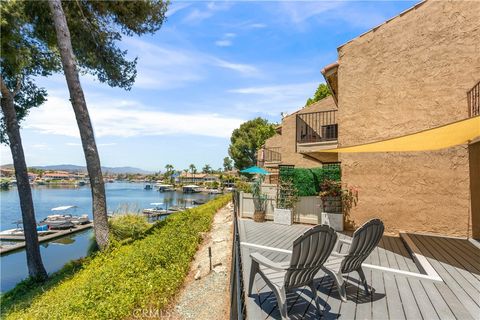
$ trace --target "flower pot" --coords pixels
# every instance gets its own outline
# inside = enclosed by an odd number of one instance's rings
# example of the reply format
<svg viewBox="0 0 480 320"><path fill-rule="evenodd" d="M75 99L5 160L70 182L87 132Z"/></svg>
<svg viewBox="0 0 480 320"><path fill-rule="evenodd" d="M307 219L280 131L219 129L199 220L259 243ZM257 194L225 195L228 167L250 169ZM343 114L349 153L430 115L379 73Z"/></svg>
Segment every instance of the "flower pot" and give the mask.
<svg viewBox="0 0 480 320"><path fill-rule="evenodd" d="M262 211L255 210L254 212L253 219L256 222L265 222L265 218L266 214L265 211L262 210Z"/></svg>
<svg viewBox="0 0 480 320"><path fill-rule="evenodd" d="M324 224L328 225L334 229L336 231L343 231L344 229L344 218L342 213L338 213L322 212L321 215L321 223Z"/></svg>
<svg viewBox="0 0 480 320"><path fill-rule="evenodd" d="M274 211L274 223L286 225L291 225L292 223L292 211L289 209L285 209L275 208Z"/></svg>
<svg viewBox="0 0 480 320"><path fill-rule="evenodd" d="M341 197L337 196L328 196L326 197L322 197L323 209L324 212L335 213L342 213L342 204Z"/></svg>

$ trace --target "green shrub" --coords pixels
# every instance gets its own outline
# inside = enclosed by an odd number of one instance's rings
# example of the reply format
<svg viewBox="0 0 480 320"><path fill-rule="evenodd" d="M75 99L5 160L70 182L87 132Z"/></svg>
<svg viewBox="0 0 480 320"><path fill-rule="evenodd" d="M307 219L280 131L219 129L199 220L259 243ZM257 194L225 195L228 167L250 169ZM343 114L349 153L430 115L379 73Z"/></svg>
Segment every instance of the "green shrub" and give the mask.
<svg viewBox="0 0 480 320"><path fill-rule="evenodd" d="M122 214L124 215L115 216L109 220L109 226L110 234L113 239L117 241L130 240L135 240L139 239L143 237L146 230L150 227L147 219L145 216L137 214Z"/></svg>
<svg viewBox="0 0 480 320"><path fill-rule="evenodd" d="M326 167L308 169L304 168L287 168L287 170L280 170L280 178L283 180L291 180L298 191L298 196L311 196L318 195L320 191L320 185L326 180L340 181L341 177L341 172L339 166L324 166Z"/></svg>
<svg viewBox="0 0 480 320"><path fill-rule="evenodd" d="M110 319L131 318L133 310L137 308L155 308L160 310L166 306L182 284L188 272L190 262L201 239L201 232L209 231L215 212L231 200L231 195L224 195L196 208L174 214L164 221L155 223L147 232L144 238L123 246L114 246L105 252L98 253L82 265L82 269L63 281L46 289L44 293L28 298L29 289L24 295L17 293L14 298L11 291L2 296L2 318L9 319ZM3 304L7 298L10 303L8 308Z"/></svg>

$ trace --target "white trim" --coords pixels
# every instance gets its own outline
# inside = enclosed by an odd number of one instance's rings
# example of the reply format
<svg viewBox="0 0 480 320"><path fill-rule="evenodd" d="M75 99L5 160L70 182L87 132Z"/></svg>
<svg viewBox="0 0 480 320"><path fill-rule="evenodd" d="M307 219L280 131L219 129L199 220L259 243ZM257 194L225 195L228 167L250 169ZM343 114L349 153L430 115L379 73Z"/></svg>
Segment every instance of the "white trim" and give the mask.
<svg viewBox="0 0 480 320"><path fill-rule="evenodd" d="M410 277L414 277L426 280L438 281L443 282L443 280L437 273L426 259L425 257L410 250L412 248L408 248L410 244L411 246L419 252L417 248L410 238L406 240L407 248L411 251L415 262L419 268L424 270L426 274L424 274L407 271L386 267L374 265L363 263L362 266L366 268L378 270L385 272L389 272L398 275ZM291 254L293 251L289 250L272 247L251 243L244 242L240 242L240 245L261 250L278 252L287 254Z"/></svg>
<svg viewBox="0 0 480 320"><path fill-rule="evenodd" d="M421 271L422 271L433 280L438 281L444 281L438 274L429 262L426 257L422 255L419 249L414 243L407 233L400 233L400 237L404 242L407 248L411 254L413 259Z"/></svg>
<svg viewBox="0 0 480 320"><path fill-rule="evenodd" d="M479 249L480 249L480 241L472 238L470 238L468 239L470 243L471 243Z"/></svg>
<svg viewBox="0 0 480 320"><path fill-rule="evenodd" d="M290 254L293 252L290 250L283 249L271 247L256 244L245 242L240 242L241 245L248 247L256 248L262 250L278 252L289 254Z"/></svg>

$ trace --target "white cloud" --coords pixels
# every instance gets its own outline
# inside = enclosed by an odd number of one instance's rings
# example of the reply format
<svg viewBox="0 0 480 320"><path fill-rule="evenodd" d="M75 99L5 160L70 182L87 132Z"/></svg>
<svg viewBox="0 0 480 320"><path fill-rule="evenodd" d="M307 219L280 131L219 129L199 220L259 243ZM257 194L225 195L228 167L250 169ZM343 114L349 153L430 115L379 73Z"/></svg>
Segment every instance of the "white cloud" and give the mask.
<svg viewBox="0 0 480 320"><path fill-rule="evenodd" d="M255 67L251 65L230 62L221 59L215 58L214 60L216 65L222 68L228 69L236 71L245 76L259 76L260 74L259 70Z"/></svg>
<svg viewBox="0 0 480 320"><path fill-rule="evenodd" d="M65 143L65 145L70 146L81 146L81 143L75 143L67 142L69 143Z"/></svg>
<svg viewBox="0 0 480 320"><path fill-rule="evenodd" d="M169 5L168 10L166 13L166 17L170 17L174 15L176 13L192 5L192 3L184 2L174 2Z"/></svg>
<svg viewBox="0 0 480 320"><path fill-rule="evenodd" d="M88 103L89 110L95 131L97 137L125 137L159 135L197 135L226 138L230 136L232 130L239 126L244 120L239 118L227 117L212 113L185 114L166 112L148 108L135 102L110 99L104 98ZM51 95L45 105L38 109L33 109L24 124L24 128L29 129L45 134L49 134L78 137L79 133L68 99ZM111 146L115 143L99 143L98 146ZM67 146L76 146L77 143L67 142Z"/></svg>
<svg viewBox="0 0 480 320"><path fill-rule="evenodd" d="M209 54L192 50L188 50L172 47L155 45L138 39L130 38L125 38L123 42L134 52L139 56L137 68L137 77L134 86L138 88L164 90L183 87L191 83L202 81L208 78L212 67L219 67L231 70L239 73L243 76L258 76L259 70L254 66L223 60Z"/></svg>
<svg viewBox="0 0 480 320"><path fill-rule="evenodd" d="M44 144L34 144L30 147L37 149L39 149L43 150L48 149L48 145Z"/></svg>
<svg viewBox="0 0 480 320"><path fill-rule="evenodd" d="M248 28L252 28L256 29L254 28L260 29L258 28L263 28L267 27L267 25L262 23L253 23L245 26Z"/></svg>
<svg viewBox="0 0 480 320"><path fill-rule="evenodd" d="M278 116L281 112L286 112L290 113L297 110L305 105L306 100L313 95L318 84L317 82L309 82L305 83L300 83L276 85L267 86L249 87L234 89L228 91L231 93L236 94L242 97L235 100L234 106L239 110L251 112L261 112L266 114Z"/></svg>
<svg viewBox="0 0 480 320"><path fill-rule="evenodd" d="M217 40L215 43L216 46L223 47L228 47L232 45L232 41L227 39L223 39L225 40Z"/></svg>
<svg viewBox="0 0 480 320"><path fill-rule="evenodd" d="M191 24L197 24L213 16L218 12L223 11L230 9L233 4L229 2L209 2L202 8L194 8L183 20L184 23Z"/></svg>
<svg viewBox="0 0 480 320"><path fill-rule="evenodd" d="M13 162L13 160L12 160L10 147L4 144L0 144L0 163L1 165L14 163Z"/></svg>
<svg viewBox="0 0 480 320"><path fill-rule="evenodd" d="M281 2L280 10L284 16L288 17L291 22L298 24L303 22L315 16L320 15L344 5L343 1L322 1L308 2L303 1L299 2Z"/></svg>
<svg viewBox="0 0 480 320"><path fill-rule="evenodd" d="M217 40L215 43L215 45L222 47L227 47L232 45L233 43L232 39L236 37L236 34L231 32L224 34L221 39Z"/></svg>

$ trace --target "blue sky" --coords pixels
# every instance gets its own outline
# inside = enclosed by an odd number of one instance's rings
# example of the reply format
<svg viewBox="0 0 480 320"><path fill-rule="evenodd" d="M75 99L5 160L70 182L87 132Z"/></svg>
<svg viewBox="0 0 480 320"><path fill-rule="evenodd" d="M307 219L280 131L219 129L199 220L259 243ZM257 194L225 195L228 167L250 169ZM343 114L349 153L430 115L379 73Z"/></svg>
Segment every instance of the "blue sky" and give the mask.
<svg viewBox="0 0 480 320"><path fill-rule="evenodd" d="M276 122L280 121L280 112L292 112L303 106L307 98L313 94L318 84L324 81L319 70L337 59L337 47L415 4L409 1L367 2L350 1L282 2L271 1L217 2L173 2L168 13L168 19L160 31L153 35L123 39L119 45L128 51L130 57L138 57L138 75L132 91L107 87L88 75L81 78L95 131L103 166L133 166L151 170L162 170L167 163L173 164L176 169L185 169L192 162L200 169L206 163L218 169L226 155L231 131L245 121L260 116ZM85 165L78 132L63 75L58 74L48 78L38 79L38 84L48 89L49 99L43 106L32 111L23 125L22 136L28 165L42 165L67 163ZM12 163L8 147L1 146L1 164Z"/></svg>

